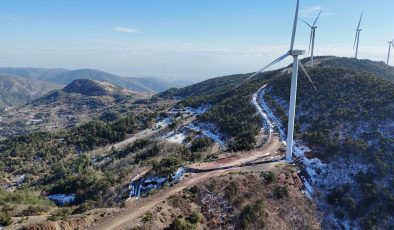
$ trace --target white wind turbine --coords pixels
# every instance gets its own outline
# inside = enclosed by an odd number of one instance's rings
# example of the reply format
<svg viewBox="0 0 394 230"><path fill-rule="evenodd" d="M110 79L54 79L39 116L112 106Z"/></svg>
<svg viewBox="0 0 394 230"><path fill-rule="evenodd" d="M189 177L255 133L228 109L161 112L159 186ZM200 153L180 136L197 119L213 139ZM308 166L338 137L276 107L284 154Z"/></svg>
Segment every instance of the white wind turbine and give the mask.
<svg viewBox="0 0 394 230"><path fill-rule="evenodd" d="M307 22L303 20L303 22L311 28L310 39L308 54L310 53L311 55L311 65L313 68L314 62L314 54L315 38L316 30L318 27L317 28L316 24L319 18L322 11L320 11L313 24L311 25Z"/></svg>
<svg viewBox="0 0 394 230"><path fill-rule="evenodd" d="M312 84L315 89L312 81L304 66L299 60L298 56L305 54L305 50L294 50L294 45L296 33L298 19L299 5L299 0L297 0L297 4L296 8L292 34L290 49L289 51L272 62L257 72L253 74L244 81L237 86L238 87L250 79L256 76L264 71L273 65L280 62L289 56L293 56L292 77L291 84L290 101L288 123L287 144L286 161L292 161L293 141L294 130L295 112L296 98L297 90L298 68L300 66Z"/></svg>
<svg viewBox="0 0 394 230"><path fill-rule="evenodd" d="M393 40L388 42L389 44L388 54L387 59L387 65L389 65L390 58L391 48L393 47L394 49L394 38Z"/></svg>
<svg viewBox="0 0 394 230"><path fill-rule="evenodd" d="M355 58L357 59L358 57L359 44L360 34L362 30L361 28L360 30L361 21L363 16L363 12L362 11L359 21L358 26L356 30L356 34L354 44L353 49L356 48Z"/></svg>

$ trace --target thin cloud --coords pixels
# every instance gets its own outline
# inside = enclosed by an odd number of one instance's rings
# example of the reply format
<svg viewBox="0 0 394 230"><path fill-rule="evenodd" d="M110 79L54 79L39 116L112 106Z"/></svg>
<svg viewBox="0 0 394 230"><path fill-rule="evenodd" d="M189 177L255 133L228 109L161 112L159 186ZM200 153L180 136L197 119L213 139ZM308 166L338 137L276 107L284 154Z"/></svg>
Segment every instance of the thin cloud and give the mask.
<svg viewBox="0 0 394 230"><path fill-rule="evenodd" d="M301 10L300 11L300 16L303 18L316 18L316 17L321 10L322 12L320 16L322 16L321 17L333 15L333 13L331 12L326 11L323 7L319 6L311 6L313 7L308 7Z"/></svg>
<svg viewBox="0 0 394 230"><path fill-rule="evenodd" d="M113 27L112 29L119 32L128 33L136 34L141 33L139 30L129 27L123 27L119 26L117 27Z"/></svg>

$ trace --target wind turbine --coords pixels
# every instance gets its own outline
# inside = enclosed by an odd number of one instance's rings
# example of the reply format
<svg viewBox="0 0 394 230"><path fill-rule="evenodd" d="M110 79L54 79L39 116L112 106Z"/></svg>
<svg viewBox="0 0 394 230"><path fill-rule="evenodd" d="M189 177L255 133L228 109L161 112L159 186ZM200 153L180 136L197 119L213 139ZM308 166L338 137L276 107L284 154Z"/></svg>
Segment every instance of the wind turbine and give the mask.
<svg viewBox="0 0 394 230"><path fill-rule="evenodd" d="M280 62L289 56L293 56L292 77L291 84L290 101L288 123L287 143L286 160L288 161L292 161L293 141L294 130L295 112L296 98L297 90L298 68L299 66L303 70L306 75L314 88L315 88L311 79L304 66L299 60L298 56L305 54L305 50L294 50L294 45L296 33L298 19L299 5L299 0L297 0L295 15L291 40L290 50L286 53L275 60L257 72L253 74L246 79L237 86L238 87L250 79L256 76L264 71L273 65Z"/></svg>
<svg viewBox="0 0 394 230"><path fill-rule="evenodd" d="M353 49L356 48L355 58L357 59L358 57L359 41L360 37L360 33L362 30L361 28L360 30L361 21L363 16L363 12L362 11L359 21L358 26L356 30L356 34L354 44Z"/></svg>
<svg viewBox="0 0 394 230"><path fill-rule="evenodd" d="M320 11L313 24L311 25L307 22L303 20L303 22L311 28L310 40L308 54L310 53L311 55L311 65L313 68L314 62L314 54L315 36L317 27L316 24L320 16L322 11Z"/></svg>
<svg viewBox="0 0 394 230"><path fill-rule="evenodd" d="M393 40L388 42L389 44L388 54L387 59L387 65L389 65L390 58L391 48L392 46L394 49L394 38Z"/></svg>

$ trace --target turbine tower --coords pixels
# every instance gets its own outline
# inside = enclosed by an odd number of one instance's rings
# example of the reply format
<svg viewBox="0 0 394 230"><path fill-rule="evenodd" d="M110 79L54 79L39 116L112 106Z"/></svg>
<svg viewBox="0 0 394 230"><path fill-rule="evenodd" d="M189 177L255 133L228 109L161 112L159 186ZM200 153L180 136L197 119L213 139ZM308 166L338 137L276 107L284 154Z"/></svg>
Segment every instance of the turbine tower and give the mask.
<svg viewBox="0 0 394 230"><path fill-rule="evenodd" d="M360 30L361 21L363 16L363 12L362 11L359 21L358 26L356 30L356 33L353 49L357 48L356 49L355 58L358 59L358 55L359 45L360 34L362 30L361 28Z"/></svg>
<svg viewBox="0 0 394 230"><path fill-rule="evenodd" d="M311 25L307 22L303 20L303 22L311 28L310 39L308 54L311 54L311 65L313 68L314 64L314 54L315 38L316 30L318 27L317 28L316 24L320 16L322 11L320 11L313 24Z"/></svg>
<svg viewBox="0 0 394 230"><path fill-rule="evenodd" d="M294 45L296 33L298 19L299 5L299 0L297 0L295 15L291 40L290 50L286 53L275 60L257 72L253 74L246 79L237 86L238 87L250 79L256 76L264 71L273 65L280 62L289 56L293 57L292 75L291 86L290 98L289 113L288 124L287 143L286 160L290 162L292 161L293 144L294 144L293 140L294 130L295 113L296 99L297 89L298 69L299 66L304 72L314 88L315 88L311 79L304 66L299 60L299 56L305 54L305 50L294 50Z"/></svg>
<svg viewBox="0 0 394 230"><path fill-rule="evenodd" d="M393 40L388 42L389 44L388 54L387 59L387 65L389 65L390 58L391 48L393 47L394 49L394 38Z"/></svg>

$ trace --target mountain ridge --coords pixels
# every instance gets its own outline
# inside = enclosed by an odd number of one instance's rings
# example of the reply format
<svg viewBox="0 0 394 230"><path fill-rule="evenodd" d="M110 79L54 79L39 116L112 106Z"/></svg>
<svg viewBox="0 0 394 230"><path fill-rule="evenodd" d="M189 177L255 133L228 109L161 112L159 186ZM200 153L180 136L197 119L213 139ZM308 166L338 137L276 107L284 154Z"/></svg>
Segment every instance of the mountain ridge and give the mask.
<svg viewBox="0 0 394 230"><path fill-rule="evenodd" d="M33 68L29 67L25 68L20 68L4 67L0 69L0 74L10 76L24 77L25 78L39 80L62 85L66 85L70 83L74 80L84 78L93 80L106 81L112 84L138 92L147 93L157 93L173 87L181 87L183 86L181 82L173 83L175 82L169 82L161 79L149 77L145 78L133 77L124 77L94 69L86 69L70 70L59 68L50 69L42 68Z"/></svg>
<svg viewBox="0 0 394 230"><path fill-rule="evenodd" d="M38 98L44 95L52 90L61 88L61 86L59 85L35 79L29 79L20 77L10 76L6 76L0 75L0 108L2 108L21 105Z"/></svg>

